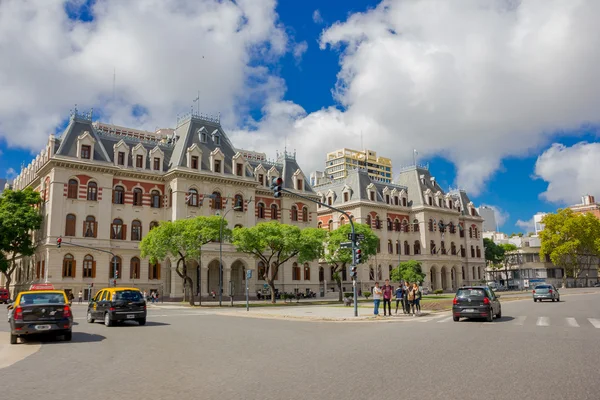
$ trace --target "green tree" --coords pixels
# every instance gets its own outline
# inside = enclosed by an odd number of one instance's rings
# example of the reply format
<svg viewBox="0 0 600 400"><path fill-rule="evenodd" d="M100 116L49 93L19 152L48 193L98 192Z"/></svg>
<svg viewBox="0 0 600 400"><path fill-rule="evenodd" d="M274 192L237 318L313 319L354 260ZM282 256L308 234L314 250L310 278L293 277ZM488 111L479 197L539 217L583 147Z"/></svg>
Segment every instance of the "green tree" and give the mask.
<svg viewBox="0 0 600 400"><path fill-rule="evenodd" d="M520 255L515 251L519 250L517 246L511 243L505 243L497 245L502 251L501 258L501 264L498 265L498 267L504 266L506 279L505 285L508 289L508 269L509 265L512 265L516 263L516 261Z"/></svg>
<svg viewBox="0 0 600 400"><path fill-rule="evenodd" d="M422 270L422 265L420 261L413 260L409 260L400 263L398 267L394 268L391 272L390 279L395 282L407 281L410 283L417 283L421 284L424 280L426 275Z"/></svg>
<svg viewBox="0 0 600 400"><path fill-rule="evenodd" d="M591 213L581 214L575 213L570 209L559 209L555 214L547 214L543 219L544 229L540 232L541 244L540 256L543 260L548 255L554 265L563 267L565 271L563 275L563 286L566 286L566 280L567 276L578 278L585 272L598 265L598 259L600 255L600 220Z"/></svg>
<svg viewBox="0 0 600 400"><path fill-rule="evenodd" d="M348 242L348 236L351 232L351 224L345 224L330 232L327 236L325 244L324 260L333 267L333 272L332 277L336 282L339 294L339 302L343 301L342 296L342 276L341 271L352 263L352 249L348 248L340 248L341 242ZM361 250L363 263L367 261L369 257L376 254L377 250L377 246L379 239L367 224L354 223L355 229L355 233L364 235L365 239L360 242L359 247Z"/></svg>
<svg viewBox="0 0 600 400"><path fill-rule="evenodd" d="M194 305L193 283L188 274L188 262L201 257L201 247L210 242L214 242L220 240L220 233L221 223L223 223L223 240L231 237L231 232L227 227L227 221L218 216L200 216L193 219L186 219L163 222L157 227L153 229L144 237L139 246L142 258L148 257L153 264L168 257L177 260L176 271L183 281L185 291L191 305Z"/></svg>
<svg viewBox="0 0 600 400"><path fill-rule="evenodd" d="M265 280L271 289L271 302L276 303L274 280L277 275L280 266L291 259L297 257L299 264L317 259L322 255L325 233L322 229L306 228L302 230L296 226L282 224L276 221L271 221L258 224L252 227L236 228L233 232L233 243L238 251L252 255L264 263L265 269L261 278Z"/></svg>
<svg viewBox="0 0 600 400"><path fill-rule="evenodd" d="M12 282L12 275L17 265L15 260L19 257L24 257L33 255L36 249L32 233L40 229L43 218L37 207L41 202L41 198L39 193L30 188L22 190L5 190L0 197L0 251L2 255L0 258L0 270L6 279L6 289L9 289Z"/></svg>

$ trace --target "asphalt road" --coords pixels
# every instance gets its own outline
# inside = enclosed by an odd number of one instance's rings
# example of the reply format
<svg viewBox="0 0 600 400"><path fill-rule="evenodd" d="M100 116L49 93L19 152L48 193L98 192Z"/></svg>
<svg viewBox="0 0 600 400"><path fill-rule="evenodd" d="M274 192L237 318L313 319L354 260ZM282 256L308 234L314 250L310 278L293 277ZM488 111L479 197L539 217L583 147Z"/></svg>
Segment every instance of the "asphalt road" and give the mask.
<svg viewBox="0 0 600 400"><path fill-rule="evenodd" d="M55 341L8 346L7 323L3 317L0 323L0 379L2 398L31 398L36 395L46 399L82 398L89 400L113 398L193 399L367 399L371 398L462 399L600 399L600 347L600 293L593 294L564 296L560 303L534 303L530 300L503 303L503 318L490 323L465 321L454 323L448 314L404 320L396 323L363 322L359 323L294 321L215 315L215 310L158 309L150 311L147 326L128 325L108 328L100 324L87 324L84 319L84 307L75 306L76 326L71 344ZM23 356L19 362L14 354Z"/></svg>

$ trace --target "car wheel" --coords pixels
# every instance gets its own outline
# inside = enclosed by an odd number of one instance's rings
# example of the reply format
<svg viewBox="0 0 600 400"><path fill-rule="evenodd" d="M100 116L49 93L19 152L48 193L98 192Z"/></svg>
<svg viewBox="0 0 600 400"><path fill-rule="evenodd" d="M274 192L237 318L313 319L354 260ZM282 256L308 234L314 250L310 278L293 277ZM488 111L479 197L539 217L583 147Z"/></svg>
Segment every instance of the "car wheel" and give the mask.
<svg viewBox="0 0 600 400"><path fill-rule="evenodd" d="M68 332L64 334L64 340L67 341L71 341L72 339L72 331L68 331Z"/></svg>
<svg viewBox="0 0 600 400"><path fill-rule="evenodd" d="M91 311L88 311L87 314L87 318L86 318L88 323L94 323L95 321L92 317Z"/></svg>
<svg viewBox="0 0 600 400"><path fill-rule="evenodd" d="M144 317L143 319L139 319L138 322L139 325L142 326L146 324L146 320Z"/></svg>
<svg viewBox="0 0 600 400"><path fill-rule="evenodd" d="M12 345L17 344L17 340L18 336L16 335L11 334L10 337L10 344Z"/></svg>
<svg viewBox="0 0 600 400"><path fill-rule="evenodd" d="M501 308L500 306L497 316L496 314L496 318L498 318L498 319L502 318L502 313Z"/></svg>
<svg viewBox="0 0 600 400"><path fill-rule="evenodd" d="M459 322L460 318L461 317L455 316L453 318L454 323L455 322Z"/></svg>
<svg viewBox="0 0 600 400"><path fill-rule="evenodd" d="M104 320L104 322L105 326L109 327L113 325L113 321L110 318L110 317L109 313L105 313Z"/></svg>
<svg viewBox="0 0 600 400"><path fill-rule="evenodd" d="M557 300L557 302L560 302L560 297L558 297Z"/></svg>
<svg viewBox="0 0 600 400"><path fill-rule="evenodd" d="M490 309L489 315L487 317L487 319L486 317L487 322L493 322L493 309Z"/></svg>

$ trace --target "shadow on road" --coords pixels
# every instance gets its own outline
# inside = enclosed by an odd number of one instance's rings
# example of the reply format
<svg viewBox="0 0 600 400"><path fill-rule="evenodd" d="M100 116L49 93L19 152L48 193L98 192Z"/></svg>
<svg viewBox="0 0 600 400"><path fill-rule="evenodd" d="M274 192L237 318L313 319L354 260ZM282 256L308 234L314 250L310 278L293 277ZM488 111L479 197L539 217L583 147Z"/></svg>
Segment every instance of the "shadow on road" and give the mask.
<svg viewBox="0 0 600 400"><path fill-rule="evenodd" d="M45 344L54 343L58 344L79 343L85 343L100 342L106 339L106 337L101 335L85 333L83 332L72 332L72 340L69 342L64 341L61 336L29 336L20 340L25 344Z"/></svg>
<svg viewBox="0 0 600 400"><path fill-rule="evenodd" d="M133 321L123 321L116 325L116 327L120 326L125 327L137 327L135 326L142 328L149 326L170 326L170 324L161 322L149 321L146 322L145 326L140 326L137 322Z"/></svg>
<svg viewBox="0 0 600 400"><path fill-rule="evenodd" d="M499 323L508 322L514 320L514 317L508 316L502 316L504 317L494 319L493 323ZM485 322L485 318L477 318L465 319L461 318L460 322L465 322L478 323Z"/></svg>

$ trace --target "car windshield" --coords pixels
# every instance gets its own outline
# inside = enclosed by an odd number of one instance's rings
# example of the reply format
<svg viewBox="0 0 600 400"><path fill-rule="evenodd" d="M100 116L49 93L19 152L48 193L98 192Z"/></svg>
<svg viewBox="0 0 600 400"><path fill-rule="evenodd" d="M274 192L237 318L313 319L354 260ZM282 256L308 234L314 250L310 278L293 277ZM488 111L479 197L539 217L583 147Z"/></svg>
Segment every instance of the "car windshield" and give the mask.
<svg viewBox="0 0 600 400"><path fill-rule="evenodd" d="M63 294L57 293L37 293L33 294L22 294L19 305L51 304L65 304L65 299Z"/></svg>
<svg viewBox="0 0 600 400"><path fill-rule="evenodd" d="M115 293L114 298L115 301L139 301L143 300L141 293L138 291L127 290L129 291L120 291Z"/></svg>
<svg viewBox="0 0 600 400"><path fill-rule="evenodd" d="M468 289L459 289L456 296L460 298L473 297L485 297L485 292L483 289L475 288L470 288Z"/></svg>
<svg viewBox="0 0 600 400"><path fill-rule="evenodd" d="M543 289L549 289L552 287L548 285L540 285L535 287L536 290Z"/></svg>

